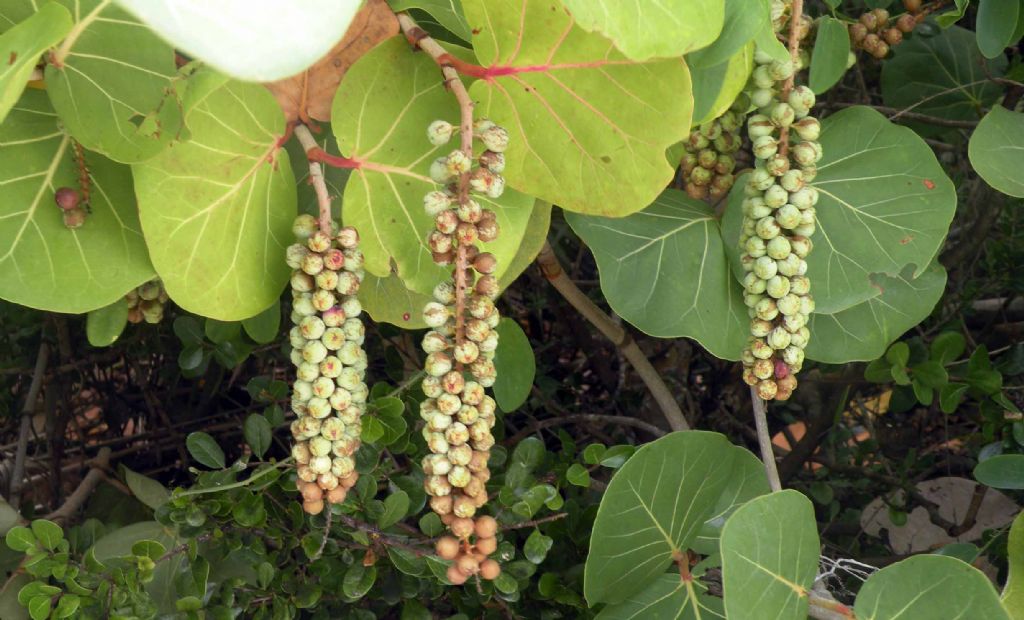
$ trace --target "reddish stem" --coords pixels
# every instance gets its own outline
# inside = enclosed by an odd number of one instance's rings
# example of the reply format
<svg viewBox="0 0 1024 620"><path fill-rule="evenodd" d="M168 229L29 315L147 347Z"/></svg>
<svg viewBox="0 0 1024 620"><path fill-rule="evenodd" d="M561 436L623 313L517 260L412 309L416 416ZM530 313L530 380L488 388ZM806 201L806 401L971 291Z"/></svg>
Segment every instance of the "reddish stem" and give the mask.
<svg viewBox="0 0 1024 620"><path fill-rule="evenodd" d="M359 160L353 159L338 155L331 155L319 147L313 147L306 151L307 159L312 162L319 162L336 168L351 169L358 169L362 167L363 162Z"/></svg>

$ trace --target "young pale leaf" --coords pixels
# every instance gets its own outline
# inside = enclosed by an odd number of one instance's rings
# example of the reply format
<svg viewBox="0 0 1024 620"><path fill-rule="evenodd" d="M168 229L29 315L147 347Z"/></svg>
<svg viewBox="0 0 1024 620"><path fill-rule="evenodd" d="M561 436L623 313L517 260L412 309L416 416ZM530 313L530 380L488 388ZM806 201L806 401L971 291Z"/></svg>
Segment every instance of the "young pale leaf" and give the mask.
<svg viewBox="0 0 1024 620"><path fill-rule="evenodd" d="M87 316L86 329L87 339L92 346L99 347L105 347L114 343L123 331L127 323L128 305L125 300L121 299L108 305L89 312Z"/></svg>
<svg viewBox="0 0 1024 620"><path fill-rule="evenodd" d="M641 618L671 618L675 620L711 620L725 617L721 599L707 594L707 587L699 580L682 581L678 574L667 574L658 577L652 581L648 587L620 603L607 605L597 616L595 620L635 620Z"/></svg>
<svg viewBox="0 0 1024 620"><path fill-rule="evenodd" d="M895 49L894 56L883 63L881 77L881 88L884 104L900 109L914 106L914 112L955 120L977 120L979 108L991 105L1002 93L1004 89L987 78L1003 76L1008 62L1003 55L988 61L978 51L973 31L959 27L952 27L934 36L911 36Z"/></svg>
<svg viewBox="0 0 1024 620"><path fill-rule="evenodd" d="M691 68L694 98L693 125L697 126L720 116L730 107L738 94L743 90L749 77L753 64L754 47L752 43L738 50L735 54L719 64L705 68Z"/></svg>
<svg viewBox="0 0 1024 620"><path fill-rule="evenodd" d="M785 490L756 498L737 509L725 524L721 534L722 578L726 613L731 618L769 618L802 620L807 617L809 592L817 573L819 557L819 544L813 506L807 498L797 491Z"/></svg>
<svg viewBox="0 0 1024 620"><path fill-rule="evenodd" d="M858 618L876 618L888 620L914 620L926 618L973 618L989 620L1009 620L1009 616L1001 604L993 585L983 573L965 562L948 556L936 555L917 555L886 567L872 574L863 585L856 598L854 610Z"/></svg>
<svg viewBox="0 0 1024 620"><path fill-rule="evenodd" d="M973 474L976 480L990 487L1000 489L1024 489L1024 455L1018 454L1001 454L989 458L979 463L975 468Z"/></svg>
<svg viewBox="0 0 1024 620"><path fill-rule="evenodd" d="M1024 114L1011 111L997 104L986 114L970 137L968 152L971 164L986 183L1003 193L1016 197L1024 197L1024 178L1019 174L1024 164Z"/></svg>
<svg viewBox="0 0 1024 620"><path fill-rule="evenodd" d="M1014 36L1017 28L1020 5L1020 0L979 0L976 22L976 29L978 46L983 56L992 59L1002 55L1005 48L1014 43Z"/></svg>
<svg viewBox="0 0 1024 620"><path fill-rule="evenodd" d="M473 45L483 76L469 89L477 105L477 113L507 127L511 136L505 173L511 186L571 211L605 215L624 215L645 208L671 180L674 170L665 159L664 150L688 135L692 109L690 75L682 58L641 62L625 58L605 37L579 29L557 0L465 0L463 4L469 22L474 28ZM525 30L530 36L516 36Z"/></svg>
<svg viewBox="0 0 1024 620"><path fill-rule="evenodd" d="M181 137L184 129L180 91L184 84L177 71L174 50L132 16L105 0L61 0L73 11L76 22L69 37L56 53L67 55L57 62L48 62L45 72L47 91L61 120L80 143L119 162L134 163L150 158Z"/></svg>
<svg viewBox="0 0 1024 620"><path fill-rule="evenodd" d="M721 34L710 46L687 55L687 62L691 69L712 67L726 61L752 42L756 35L763 30L770 28L770 0L725 0L724 23Z"/></svg>
<svg viewBox="0 0 1024 620"><path fill-rule="evenodd" d="M650 3L635 3L618 0L562 0L565 6L580 27L589 32L597 31L613 41L626 57L635 60L645 60L657 57L676 57L707 46L717 39L722 30L725 8L724 0L666 0Z"/></svg>
<svg viewBox="0 0 1024 620"><path fill-rule="evenodd" d="M204 432L191 432L186 439L186 447L193 458L201 464L212 469L223 469L225 466L225 456L223 451L213 438L213 437Z"/></svg>
<svg viewBox="0 0 1024 620"><path fill-rule="evenodd" d="M423 196L438 187L427 175L431 161L456 149L458 145L432 146L426 137L426 128L435 119L457 120L457 104L436 74L436 67L425 54L410 54L406 40L400 37L384 42L362 58L347 72L332 106L333 127L340 151L355 165L344 190L344 223L359 228L367 272L383 278L395 271L409 289L429 295L438 281L450 277L450 269L434 265L425 237L433 226L433 220L423 210ZM481 247L497 256L497 278L504 273L524 236L534 199L508 189L497 201L478 194L473 197L482 207L495 211L501 232L496 240Z"/></svg>
<svg viewBox="0 0 1024 620"><path fill-rule="evenodd" d="M848 59L850 51L850 43L848 29L844 22L832 17L823 17L818 23L818 28L813 50L809 79L809 86L815 94L822 94L839 81L846 72Z"/></svg>
<svg viewBox="0 0 1024 620"><path fill-rule="evenodd" d="M1001 595L1003 605L1013 618L1024 617L1024 513L1020 513L1014 520L1010 530L1007 544L1008 564L1008 573L1005 585Z"/></svg>
<svg viewBox="0 0 1024 620"><path fill-rule="evenodd" d="M673 433L643 446L613 477L600 504L591 535L591 543L584 574L584 594L589 604L623 602L644 589L671 564L673 555L684 553L705 521L711 514L732 473L735 454L733 447L723 435L700 430Z"/></svg>
<svg viewBox="0 0 1024 620"><path fill-rule="evenodd" d="M670 189L661 194L653 204L639 213L617 219L569 214L565 216L573 229L593 251L599 269L602 291L616 313L646 333L659 337L691 337L718 357L737 359L748 337L748 320L741 287L731 276L718 223L711 208L702 202L691 199L682 192Z"/></svg>
<svg viewBox="0 0 1024 620"><path fill-rule="evenodd" d="M871 279L879 294L844 310L831 314L817 312L811 315L809 326L812 336L805 353L809 359L830 363L843 363L851 361L870 361L882 355L890 344L929 315L941 297L946 285L946 270L936 261L918 278L912 279L912 266L896 277L875 275Z"/></svg>
<svg viewBox="0 0 1024 620"><path fill-rule="evenodd" d="M54 201L54 192L61 187L77 187L77 175L71 156L71 138L62 132L44 91L28 89L0 127L0 261L0 298L34 308L59 312L82 313L106 306L123 298L125 292L155 277L140 230L129 169L94 153L85 153L92 180L91 211L81 228L70 230L63 225L61 211Z"/></svg>
<svg viewBox="0 0 1024 620"><path fill-rule="evenodd" d="M306 0L299 4L268 2L254 3L248 0L220 0L214 3L203 0L175 0L172 4L150 0L116 0L177 48L221 71L240 80L267 82L290 76L308 67L325 55L344 34L361 3L357 0Z"/></svg>
<svg viewBox="0 0 1024 620"><path fill-rule="evenodd" d="M526 401L532 388L536 369L536 363L533 350L527 337L520 326L513 319L503 318L497 328L500 344L493 361L497 371L497 379L493 387L495 399L502 411L509 412L516 410Z"/></svg>
<svg viewBox="0 0 1024 620"><path fill-rule="evenodd" d="M284 249L292 240L291 225L296 213L295 183L288 157L278 142L285 132L283 117L272 96L261 86L230 82L208 70L194 75L187 103L191 140L133 167L143 228L156 266L171 298L183 308L194 313L223 320L241 320L257 314L277 299L290 274L284 259Z"/></svg>
<svg viewBox="0 0 1024 620"><path fill-rule="evenodd" d="M65 7L53 2L44 5L29 18L3 33L0 37L0 57L7 59L8 65L0 76L0 122L3 121L22 93L43 52L62 40L70 30L73 24L71 15Z"/></svg>

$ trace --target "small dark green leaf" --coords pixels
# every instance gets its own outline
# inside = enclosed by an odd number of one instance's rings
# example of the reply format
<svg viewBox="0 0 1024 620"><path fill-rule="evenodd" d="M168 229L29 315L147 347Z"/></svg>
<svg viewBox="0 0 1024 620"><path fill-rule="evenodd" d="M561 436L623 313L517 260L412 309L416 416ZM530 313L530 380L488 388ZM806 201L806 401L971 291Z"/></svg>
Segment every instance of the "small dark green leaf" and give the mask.
<svg viewBox="0 0 1024 620"><path fill-rule="evenodd" d="M419 519L419 528L425 535L433 537L440 535L444 530L444 526L437 514L432 512L429 512Z"/></svg>
<svg viewBox="0 0 1024 620"><path fill-rule="evenodd" d="M526 559L535 564L539 564L544 561L554 542L553 538L543 535L539 529L535 529L528 538L524 546L523 551Z"/></svg>
<svg viewBox="0 0 1024 620"><path fill-rule="evenodd" d="M206 337L212 342L216 344L220 344L238 339L241 335L241 323L236 321L223 321L207 318L204 329Z"/></svg>
<svg viewBox="0 0 1024 620"><path fill-rule="evenodd" d="M59 600L56 608L53 613L54 618L60 619L73 617L80 607L81 600L79 596L72 594L63 594Z"/></svg>
<svg viewBox="0 0 1024 620"><path fill-rule="evenodd" d="M988 486L999 489L1024 489L1024 455L1018 454L1004 454L991 457L979 463L975 468L973 473L976 480Z"/></svg>
<svg viewBox="0 0 1024 620"><path fill-rule="evenodd" d="M86 329L87 339L92 346L103 347L113 344L122 333L127 323L128 306L125 300L120 299L107 306L89 312L87 316Z"/></svg>
<svg viewBox="0 0 1024 620"><path fill-rule="evenodd" d="M388 554L396 569L408 575L415 576L421 576L426 569L425 561L420 557L408 550L389 545L387 548Z"/></svg>
<svg viewBox="0 0 1024 620"><path fill-rule="evenodd" d="M914 366L911 369L915 381L918 381L924 385L931 388L940 388L948 383L948 374L943 365L938 361L932 360L928 360Z"/></svg>
<svg viewBox="0 0 1024 620"><path fill-rule="evenodd" d="M408 512L410 500L408 494L403 491L396 491L387 497L384 501L384 511L377 521L378 525L382 528L387 528L401 520Z"/></svg>
<svg viewBox="0 0 1024 620"><path fill-rule="evenodd" d="M343 580L342 588L345 595L351 598L356 599L362 598L370 590L376 578L376 567L365 567L359 563L355 563L347 570Z"/></svg>
<svg viewBox="0 0 1024 620"><path fill-rule="evenodd" d="M966 343L964 336L958 332L946 331L937 335L931 344L930 351L930 359L937 361L944 365L952 362L958 359L963 353L965 349Z"/></svg>
<svg viewBox="0 0 1024 620"><path fill-rule="evenodd" d="M223 469L225 466L225 456L223 451L212 437L208 434L204 432L192 432L187 436L186 443L187 448L192 457L201 464L212 469Z"/></svg>
<svg viewBox="0 0 1024 620"><path fill-rule="evenodd" d="M281 313L279 301L276 301L267 308L256 315L242 321L242 325L246 333L254 341L260 344L266 344L272 342L276 339L280 327Z"/></svg>
<svg viewBox="0 0 1024 620"><path fill-rule="evenodd" d="M20 526L15 526L8 531L5 538L6 545L13 550L20 552L26 552L36 546L37 540L34 534L28 527Z"/></svg>
<svg viewBox="0 0 1024 620"><path fill-rule="evenodd" d="M601 465L608 468L617 469L623 466L636 450L634 446L622 444L610 447L602 455L600 461Z"/></svg>
<svg viewBox="0 0 1024 620"><path fill-rule="evenodd" d="M940 408L945 414L950 414L956 411L964 395L970 387L968 385L960 383L950 383L940 388L939 398Z"/></svg>
<svg viewBox="0 0 1024 620"><path fill-rule="evenodd" d="M33 533L43 547L50 550L55 550L64 537L62 528L57 524L51 521L44 519L38 519L31 522L31 529Z"/></svg>
<svg viewBox="0 0 1024 620"><path fill-rule="evenodd" d="M1011 44L1016 30L1020 8L1020 0L980 0L976 20L976 30L978 46L984 56L991 59L1001 55L1004 49Z"/></svg>
<svg viewBox="0 0 1024 620"><path fill-rule="evenodd" d="M178 611L186 612L199 611L202 607L202 600L195 596L186 596L175 600L175 606Z"/></svg>
<svg viewBox="0 0 1024 620"><path fill-rule="evenodd" d="M603 444L594 443L588 445L583 451L582 456L584 463L591 465L598 464L603 455L607 449Z"/></svg>
<svg viewBox="0 0 1024 620"><path fill-rule="evenodd" d="M194 370L200 367L204 360L204 349L200 346L187 346L181 350L178 356L178 365L183 370Z"/></svg>
<svg viewBox="0 0 1024 620"><path fill-rule="evenodd" d="M589 473L586 468L579 464L573 463L568 469L566 473L566 479L572 484L582 487L589 487L591 479Z"/></svg>
<svg viewBox="0 0 1024 620"><path fill-rule="evenodd" d="M264 455L271 445L272 437L272 429L269 422L263 415L257 414L250 414L246 419L243 426L243 432L246 441L256 456L262 459Z"/></svg>
<svg viewBox="0 0 1024 620"><path fill-rule="evenodd" d="M813 51L809 79L809 86L815 94L822 94L840 80L846 71L850 47L848 29L842 21L831 17L823 17L818 23L818 28Z"/></svg>

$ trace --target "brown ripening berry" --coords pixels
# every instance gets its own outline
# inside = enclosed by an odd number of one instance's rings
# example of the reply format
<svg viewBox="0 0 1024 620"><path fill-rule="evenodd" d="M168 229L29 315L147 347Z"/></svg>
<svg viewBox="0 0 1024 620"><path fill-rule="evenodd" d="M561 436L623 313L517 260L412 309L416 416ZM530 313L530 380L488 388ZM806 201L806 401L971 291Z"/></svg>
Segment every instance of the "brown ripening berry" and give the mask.
<svg viewBox="0 0 1024 620"><path fill-rule="evenodd" d="M486 580L493 580L500 576L501 570L500 565L495 560L487 559L480 563L479 573L482 578Z"/></svg>
<svg viewBox="0 0 1024 620"><path fill-rule="evenodd" d="M884 31L882 36L885 41L888 45L893 46L898 45L902 40L902 33L899 29L895 28L889 28Z"/></svg>
<svg viewBox="0 0 1024 620"><path fill-rule="evenodd" d="M475 545L475 550L480 553L486 556L496 551L497 547L497 539L493 537L488 538L478 538Z"/></svg>
<svg viewBox="0 0 1024 620"><path fill-rule="evenodd" d="M459 539L466 539L474 533L474 523L472 519L467 517L462 517L458 518L455 518L450 525L451 532Z"/></svg>
<svg viewBox="0 0 1024 620"><path fill-rule="evenodd" d="M460 571L457 566L453 565L447 569L446 576L449 582L450 582L454 585L461 585L466 582L469 576Z"/></svg>
<svg viewBox="0 0 1024 620"><path fill-rule="evenodd" d="M434 263L443 266L447 266L452 264L454 259L454 252L450 251L440 253L432 252L432 258Z"/></svg>
<svg viewBox="0 0 1024 620"><path fill-rule="evenodd" d="M54 196L56 204L63 210L69 210L78 206L80 202L81 198L78 191L69 187L61 187L56 191Z"/></svg>
<svg viewBox="0 0 1024 620"><path fill-rule="evenodd" d="M459 571L468 576L477 573L479 569L479 562L472 555L462 555L456 559L456 566L458 567Z"/></svg>
<svg viewBox="0 0 1024 620"><path fill-rule="evenodd" d="M444 536L438 540L435 546L435 550L438 556L446 560L453 560L458 556L460 549L459 540L449 536Z"/></svg>
<svg viewBox="0 0 1024 620"><path fill-rule="evenodd" d="M871 50L870 53L877 59L883 59L889 54L890 48L888 44L884 41L880 41L875 49Z"/></svg>
<svg viewBox="0 0 1024 620"><path fill-rule="evenodd" d="M475 257L472 264L474 269L480 273L487 275L493 273L497 265L496 257L489 252L483 252Z"/></svg>
<svg viewBox="0 0 1024 620"><path fill-rule="evenodd" d="M435 226L437 230L443 233L448 234L454 233L459 223L458 215L452 210L447 210L438 214L435 218Z"/></svg>
<svg viewBox="0 0 1024 620"><path fill-rule="evenodd" d="M323 495L323 491L316 483L304 482L299 485L299 489L305 501L315 501L321 499Z"/></svg>
<svg viewBox="0 0 1024 620"><path fill-rule="evenodd" d="M303 501L303 510L307 513L311 515L316 515L322 512L324 507L324 502L321 500L317 500L313 501Z"/></svg>
<svg viewBox="0 0 1024 620"><path fill-rule="evenodd" d="M497 279L492 275L487 275L477 280L475 287L475 292L490 298L496 297L499 291L499 285Z"/></svg>
<svg viewBox="0 0 1024 620"><path fill-rule="evenodd" d="M917 21L914 16L908 13L901 16L897 19L896 26L902 33L909 33L913 31L917 24Z"/></svg>
<svg viewBox="0 0 1024 620"><path fill-rule="evenodd" d="M876 19L877 23L877 27L880 29L885 28L888 24L890 13L886 10L881 8L877 8L872 11Z"/></svg>
<svg viewBox="0 0 1024 620"><path fill-rule="evenodd" d="M74 207L64 211L62 215L64 226L69 229L76 229L80 227L84 224L86 217L86 211L81 207Z"/></svg>
<svg viewBox="0 0 1024 620"><path fill-rule="evenodd" d="M140 323L145 319L141 309L137 307L129 308L127 320L131 323L136 324Z"/></svg>
<svg viewBox="0 0 1024 620"><path fill-rule="evenodd" d="M874 54L875 49L880 45L884 43L876 34L872 33L867 35L864 39L862 43L862 48L870 53Z"/></svg>
<svg viewBox="0 0 1024 620"><path fill-rule="evenodd" d="M339 484L339 486L331 489L326 495L328 502L332 504L340 504L345 501L347 494L347 489Z"/></svg>
<svg viewBox="0 0 1024 620"><path fill-rule="evenodd" d="M903 0L903 5L906 10L911 13L916 13L920 11L922 6L922 0Z"/></svg>
<svg viewBox="0 0 1024 620"><path fill-rule="evenodd" d="M474 530L477 537L482 538L491 538L496 535L498 526L497 522L493 517L487 516L481 516L476 521Z"/></svg>
<svg viewBox="0 0 1024 620"><path fill-rule="evenodd" d="M864 25L867 30L872 32L878 29L878 19L876 15L872 12L866 12L868 13L861 14L859 18L860 23Z"/></svg>
<svg viewBox="0 0 1024 620"><path fill-rule="evenodd" d="M849 26L849 33L852 41L856 44L860 44L868 34L867 28L864 24L857 22L859 23L854 23Z"/></svg>
<svg viewBox="0 0 1024 620"><path fill-rule="evenodd" d="M692 182L686 182L685 187L686 193L692 198L696 200L701 200L707 197L708 193L708 189L707 185L697 185Z"/></svg>

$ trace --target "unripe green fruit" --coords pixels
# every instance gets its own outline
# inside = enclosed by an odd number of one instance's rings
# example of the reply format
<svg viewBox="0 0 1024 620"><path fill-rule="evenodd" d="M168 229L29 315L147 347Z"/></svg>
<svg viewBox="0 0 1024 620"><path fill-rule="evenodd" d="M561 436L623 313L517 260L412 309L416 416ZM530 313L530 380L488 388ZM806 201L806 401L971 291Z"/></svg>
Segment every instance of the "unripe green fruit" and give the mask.
<svg viewBox="0 0 1024 620"><path fill-rule="evenodd" d="M793 233L796 235L811 238L814 234L817 227L813 224L802 224L793 229Z"/></svg>
<svg viewBox="0 0 1024 620"><path fill-rule="evenodd" d="M783 328L790 333L795 333L806 326L807 320L807 316L798 312L790 315L785 315L782 322Z"/></svg>
<svg viewBox="0 0 1024 620"><path fill-rule="evenodd" d="M456 415L459 422L465 425L471 425L477 421L479 417L479 411L475 406L464 404L460 408Z"/></svg>
<svg viewBox="0 0 1024 620"><path fill-rule="evenodd" d="M789 202L798 208L802 210L813 207L818 202L818 193L816 189L812 187L806 186L805 187L793 193L789 198Z"/></svg>
<svg viewBox="0 0 1024 620"><path fill-rule="evenodd" d="M448 481L447 477L435 475L426 478L424 482L426 492L432 496L446 496L451 494L452 486Z"/></svg>
<svg viewBox="0 0 1024 620"><path fill-rule="evenodd" d="M322 312L328 310L336 304L336 297L332 292L324 289L318 289L313 294L311 298L312 304L317 310Z"/></svg>
<svg viewBox="0 0 1024 620"><path fill-rule="evenodd" d="M806 86L802 85L798 85L791 91L787 102L794 108L800 108L808 110L814 106L815 102L815 96L812 90Z"/></svg>
<svg viewBox="0 0 1024 620"><path fill-rule="evenodd" d="M304 402L310 400L313 396L312 382L303 380L298 380L293 383L292 397L300 400Z"/></svg>
<svg viewBox="0 0 1024 620"><path fill-rule="evenodd" d="M779 313L775 300L771 298L765 298L758 301L754 308L757 317L764 320L770 321L775 319Z"/></svg>
<svg viewBox="0 0 1024 620"><path fill-rule="evenodd" d="M752 150L755 156L759 159L767 159L773 156L777 153L779 144L776 138L770 135L766 135L754 139L752 143ZM768 172L769 176L772 173Z"/></svg>
<svg viewBox="0 0 1024 620"><path fill-rule="evenodd" d="M791 339L791 334L785 329L781 327L776 327L767 337L768 344L775 350L782 350L789 346ZM764 379L769 377L760 377Z"/></svg>
<svg viewBox="0 0 1024 620"><path fill-rule="evenodd" d="M787 103L777 103L771 110L770 118L775 125L779 127L788 127L795 121L795 113L792 107Z"/></svg>
<svg viewBox="0 0 1024 620"><path fill-rule="evenodd" d="M778 152L764 162L764 169L770 174L776 177L781 177L790 170L790 164L788 159Z"/></svg>
<svg viewBox="0 0 1024 620"><path fill-rule="evenodd" d="M786 204L789 199L789 194L779 185L773 185L765 191L764 196L765 204L772 208L778 208Z"/></svg>
<svg viewBox="0 0 1024 620"><path fill-rule="evenodd" d="M795 169L790 169L783 174L779 180L779 185L788 192L793 193L798 191L804 187L803 172Z"/></svg>
<svg viewBox="0 0 1024 620"><path fill-rule="evenodd" d="M800 297L793 294L786 294L777 300L777 307L780 313L786 316L797 314L800 309Z"/></svg>
<svg viewBox="0 0 1024 620"><path fill-rule="evenodd" d="M800 210L791 204L785 204L778 209L775 214L775 219L780 227L791 230L802 223L802 214ZM812 220L813 222L813 213Z"/></svg>
<svg viewBox="0 0 1024 620"><path fill-rule="evenodd" d="M339 455L332 459L331 473L340 478L348 477L355 469L355 460L349 455ZM334 443L346 443L344 439L339 442ZM355 450L349 450L349 453L353 452ZM350 443L354 442L346 442Z"/></svg>
<svg viewBox="0 0 1024 620"><path fill-rule="evenodd" d="M766 286L766 281L753 272L749 272L745 275L744 282L744 289L747 294L761 294L765 292Z"/></svg>
<svg viewBox="0 0 1024 620"><path fill-rule="evenodd" d="M427 129L427 134L428 140L432 145L439 146L448 143L454 133L455 127L450 123L443 120L436 120L431 122Z"/></svg>
<svg viewBox="0 0 1024 620"><path fill-rule="evenodd" d="M328 455L331 453L332 445L331 441L321 436L318 436L311 439L308 444L310 453L315 457ZM321 423L321 430L323 427Z"/></svg>
<svg viewBox="0 0 1024 620"><path fill-rule="evenodd" d="M772 379L767 379L759 382L756 389L759 397L764 400L773 400L778 392L777 384Z"/></svg>
<svg viewBox="0 0 1024 620"><path fill-rule="evenodd" d="M791 254L777 261L778 273L787 277L792 277L800 275L801 259L794 254Z"/></svg>
<svg viewBox="0 0 1024 620"><path fill-rule="evenodd" d="M757 359L768 359L772 356L774 352L764 339L760 338L754 338L750 343L750 350L753 356Z"/></svg>
<svg viewBox="0 0 1024 620"><path fill-rule="evenodd" d="M359 362L361 348L358 343L347 339L338 350L337 355L342 364L353 367Z"/></svg>
<svg viewBox="0 0 1024 620"><path fill-rule="evenodd" d="M339 376L343 367L339 359L332 355L328 355L319 365L320 374L326 377L335 378Z"/></svg>
<svg viewBox="0 0 1024 620"><path fill-rule="evenodd" d="M318 339L324 334L325 326L322 320L317 316L305 316L299 324L299 328L300 332L305 339L310 340Z"/></svg>
<svg viewBox="0 0 1024 620"><path fill-rule="evenodd" d="M780 299L787 295L790 287L788 278L781 275L775 275L769 279L766 285L766 292L771 298Z"/></svg>
<svg viewBox="0 0 1024 620"><path fill-rule="evenodd" d="M809 183L813 182L817 175L818 171L817 167L814 165L805 165L800 167L800 169L803 174L805 182Z"/></svg>
<svg viewBox="0 0 1024 620"><path fill-rule="evenodd" d="M315 456L310 459L309 468L311 471L318 475L331 472L332 460L329 456L322 455L320 456Z"/></svg>
<svg viewBox="0 0 1024 620"><path fill-rule="evenodd" d="M423 317L424 321L429 327L436 328L440 327L445 324L449 316L449 309L445 306L436 302L429 302L424 306Z"/></svg>
<svg viewBox="0 0 1024 620"><path fill-rule="evenodd" d="M320 398L329 398L335 390L335 382L330 378L320 376L311 384L312 390L314 396Z"/></svg>
<svg viewBox="0 0 1024 620"><path fill-rule="evenodd" d="M332 408L326 399L314 397L307 404L307 410L310 416L317 419L322 419L330 415Z"/></svg>
<svg viewBox="0 0 1024 620"><path fill-rule="evenodd" d="M808 295L810 288L810 280L805 276L799 275L795 275L790 278L791 292L799 296Z"/></svg>
<svg viewBox="0 0 1024 620"><path fill-rule="evenodd" d="M314 364L319 364L328 354L326 347L322 343L317 340L308 342L302 349L302 356L305 361Z"/></svg>
<svg viewBox="0 0 1024 620"><path fill-rule="evenodd" d="M820 122L816 119L812 117L807 117L795 122L791 127L797 134L800 139L807 141L816 141L820 136Z"/></svg>
<svg viewBox="0 0 1024 620"><path fill-rule="evenodd" d="M751 104L760 109L770 105L773 101L775 96L774 90L767 88L758 88L751 93Z"/></svg>
<svg viewBox="0 0 1024 620"><path fill-rule="evenodd" d="M336 387L330 395L328 401L333 410L339 411L343 411L351 405L352 401L351 392L343 388Z"/></svg>
<svg viewBox="0 0 1024 620"><path fill-rule="evenodd" d="M508 148L509 140L509 136L507 130L500 126L494 125L476 135L488 150L498 153L502 153Z"/></svg>
<svg viewBox="0 0 1024 620"><path fill-rule="evenodd" d="M430 376L440 377L449 372L452 368L452 362L449 356L442 352L438 352L429 354L426 359L425 366L425 370Z"/></svg>
<svg viewBox="0 0 1024 620"><path fill-rule="evenodd" d="M756 233L762 240L769 240L779 235L781 231L779 225L774 217L769 216L758 220L755 226Z"/></svg>
<svg viewBox="0 0 1024 620"><path fill-rule="evenodd" d="M473 163L466 154L460 150L456 150L449 153L445 160L446 171L450 177L456 177L469 171Z"/></svg>
<svg viewBox="0 0 1024 620"><path fill-rule="evenodd" d="M451 207L451 198L443 191L434 190L426 194L423 199L424 205L424 209L427 215L432 218L445 211Z"/></svg>
<svg viewBox="0 0 1024 620"><path fill-rule="evenodd" d="M748 135L752 141L759 137L772 135L776 130L769 117L762 114L753 114L748 120Z"/></svg>
<svg viewBox="0 0 1024 620"><path fill-rule="evenodd" d="M771 187L775 184L775 179L770 173L763 169L759 168L751 172L747 179L747 184L759 192L763 192ZM774 141L774 137L769 139Z"/></svg>
<svg viewBox="0 0 1024 620"><path fill-rule="evenodd" d="M481 155L478 160L479 165L496 174L500 174L504 171L506 164L504 153L499 153L488 150L485 150Z"/></svg>
<svg viewBox="0 0 1024 620"><path fill-rule="evenodd" d="M360 250L353 248L344 250L345 262L344 268L350 272L359 272L362 268L365 262L364 256Z"/></svg>
<svg viewBox="0 0 1024 620"><path fill-rule="evenodd" d="M304 241L308 239L311 235L319 230L319 225L317 220L314 216L307 214L301 214L294 219L292 229L293 235L298 239Z"/></svg>
<svg viewBox="0 0 1024 620"><path fill-rule="evenodd" d="M769 65L762 65L756 67L751 74L750 80L757 88L766 89L772 88L777 80L769 73Z"/></svg>
<svg viewBox="0 0 1024 620"><path fill-rule="evenodd" d="M313 278L307 274L301 271L297 271L292 274L290 281L291 287L294 291L301 292L312 292L315 288L315 282Z"/></svg>
<svg viewBox="0 0 1024 620"><path fill-rule="evenodd" d="M758 379L767 379L772 377L774 373L774 363L769 359L756 359L752 365L751 369L754 376Z"/></svg>
<svg viewBox="0 0 1024 620"><path fill-rule="evenodd" d="M760 319L752 319L750 326L750 330L752 335L759 338L765 338L773 329L771 322Z"/></svg>
<svg viewBox="0 0 1024 620"><path fill-rule="evenodd" d="M789 366L801 366L805 358L803 350L797 347L791 346L782 351L782 358Z"/></svg>
<svg viewBox="0 0 1024 620"><path fill-rule="evenodd" d="M787 237L780 235L773 238L768 242L766 250L767 252L767 257L778 260L782 260L791 254L791 242Z"/></svg>
<svg viewBox="0 0 1024 620"><path fill-rule="evenodd" d="M341 306L344 313L348 320L355 318L361 315L362 311L362 306L357 297L353 296L350 296L343 300Z"/></svg>
<svg viewBox="0 0 1024 620"><path fill-rule="evenodd" d="M768 256L762 256L755 261L753 273L757 277L763 280L768 280L775 276L777 272L777 266L774 260Z"/></svg>
<svg viewBox="0 0 1024 620"><path fill-rule="evenodd" d="M766 243L764 239L755 236L748 239L744 246L744 248L749 256L754 258L758 258L766 254Z"/></svg>
<svg viewBox="0 0 1024 620"><path fill-rule="evenodd" d="M767 65L767 72L774 81L783 81L789 78L793 75L795 68L792 61L788 59L782 61L776 60Z"/></svg>
<svg viewBox="0 0 1024 620"><path fill-rule="evenodd" d="M815 308L815 303L812 297L808 296L799 297L801 301L800 314L808 316L814 312Z"/></svg>
<svg viewBox="0 0 1024 620"><path fill-rule="evenodd" d="M701 186L709 185L713 177L713 173L706 168L699 166L693 169L690 174L690 180L694 185Z"/></svg>
<svg viewBox="0 0 1024 620"><path fill-rule="evenodd" d="M429 168L429 175L432 180L437 183L442 184L448 183L452 178L447 165L447 157L439 157L432 162Z"/></svg>
<svg viewBox="0 0 1024 620"><path fill-rule="evenodd" d="M817 162L817 152L812 145L816 143L805 141L792 146L790 150L790 154L794 161L802 166L810 166Z"/></svg>
<svg viewBox="0 0 1024 620"><path fill-rule="evenodd" d="M773 212L772 208L768 207L760 197L745 198L743 205L744 209L744 214L751 220L749 234L753 234L754 231L753 222L767 216L771 215Z"/></svg>

